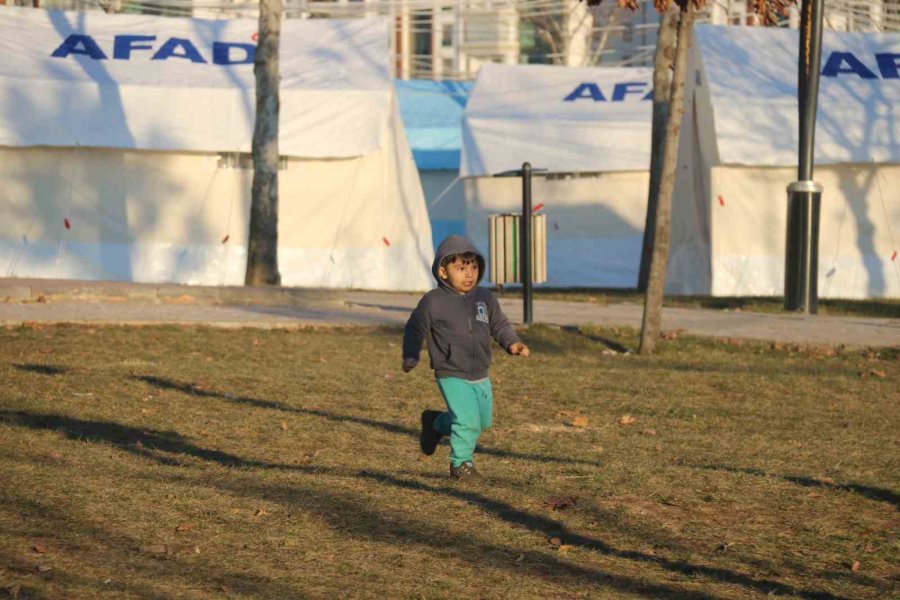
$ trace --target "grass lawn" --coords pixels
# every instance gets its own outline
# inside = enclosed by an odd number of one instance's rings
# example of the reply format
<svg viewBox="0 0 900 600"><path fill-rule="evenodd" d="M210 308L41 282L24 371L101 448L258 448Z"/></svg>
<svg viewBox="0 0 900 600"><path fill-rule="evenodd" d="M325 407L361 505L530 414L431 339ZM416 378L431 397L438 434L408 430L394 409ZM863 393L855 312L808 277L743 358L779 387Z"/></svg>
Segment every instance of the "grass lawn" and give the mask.
<svg viewBox="0 0 900 600"><path fill-rule="evenodd" d="M663 342L657 356L648 359L616 351L637 344L633 330L532 328L524 335L534 354L528 359L497 355L492 373L495 390L495 427L483 435L476 462L487 477L481 482L452 482L447 476L447 446L426 459L417 450L418 413L441 402L429 370L401 374L398 330L224 330L200 328L46 327L0 328L0 592L19 598L539 598L879 598L896 597L900 583L900 364L897 349L870 352L703 340L682 336Z"/></svg>

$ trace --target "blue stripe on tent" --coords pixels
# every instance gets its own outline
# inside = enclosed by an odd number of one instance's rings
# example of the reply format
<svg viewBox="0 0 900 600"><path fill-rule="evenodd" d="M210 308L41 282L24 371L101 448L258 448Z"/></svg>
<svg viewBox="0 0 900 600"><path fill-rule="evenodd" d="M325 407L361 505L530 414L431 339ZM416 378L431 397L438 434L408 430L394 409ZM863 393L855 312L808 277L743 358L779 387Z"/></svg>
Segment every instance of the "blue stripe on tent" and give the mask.
<svg viewBox="0 0 900 600"><path fill-rule="evenodd" d="M459 169L461 150L413 150L413 155L417 168L421 170L455 170Z"/></svg>
<svg viewBox="0 0 900 600"><path fill-rule="evenodd" d="M465 235L465 221L459 220L431 220L433 243L435 252L441 241L451 235Z"/></svg>
<svg viewBox="0 0 900 600"><path fill-rule="evenodd" d="M455 170L459 168L461 145L461 125L463 114L472 86L471 82L416 80L396 80L395 85L397 90L401 115L409 144L418 169L434 169Z"/></svg>

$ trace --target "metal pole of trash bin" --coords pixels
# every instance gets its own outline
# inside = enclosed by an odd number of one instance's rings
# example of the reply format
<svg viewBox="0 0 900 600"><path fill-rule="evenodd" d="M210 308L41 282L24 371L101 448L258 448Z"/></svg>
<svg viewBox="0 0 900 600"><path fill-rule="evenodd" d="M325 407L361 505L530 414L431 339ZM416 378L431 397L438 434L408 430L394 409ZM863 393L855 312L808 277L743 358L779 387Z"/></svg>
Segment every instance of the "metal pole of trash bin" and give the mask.
<svg viewBox="0 0 900 600"><path fill-rule="evenodd" d="M525 162L522 167L522 216L520 224L520 261L523 286L523 324L531 324L533 320L533 306L531 240L532 236L531 217L532 197L531 193L532 171L530 163Z"/></svg>
<svg viewBox="0 0 900 600"><path fill-rule="evenodd" d="M823 0L804 0L802 4L799 50L798 89L799 140L798 157L798 180L788 187L787 226L785 264L784 309L814 315L817 311L818 247L819 217L822 187L813 181L815 127L821 56Z"/></svg>

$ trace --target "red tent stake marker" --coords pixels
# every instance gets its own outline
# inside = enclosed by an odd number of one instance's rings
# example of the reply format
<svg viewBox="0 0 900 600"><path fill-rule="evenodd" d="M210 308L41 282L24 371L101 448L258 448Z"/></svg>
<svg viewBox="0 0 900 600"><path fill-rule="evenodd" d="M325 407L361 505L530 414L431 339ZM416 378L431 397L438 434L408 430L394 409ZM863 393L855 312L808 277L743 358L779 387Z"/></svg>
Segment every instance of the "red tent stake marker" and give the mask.
<svg viewBox="0 0 900 600"><path fill-rule="evenodd" d="M387 237L383 237L383 242L386 246L390 246L391 244L388 238Z"/></svg>
<svg viewBox="0 0 900 600"><path fill-rule="evenodd" d="M725 205L724 199L722 195L719 195L718 197L718 201L721 207Z"/></svg>
<svg viewBox="0 0 900 600"><path fill-rule="evenodd" d="M69 230L71 229L70 220L69 222L68 218L64 218L64 225L67 230Z"/></svg>

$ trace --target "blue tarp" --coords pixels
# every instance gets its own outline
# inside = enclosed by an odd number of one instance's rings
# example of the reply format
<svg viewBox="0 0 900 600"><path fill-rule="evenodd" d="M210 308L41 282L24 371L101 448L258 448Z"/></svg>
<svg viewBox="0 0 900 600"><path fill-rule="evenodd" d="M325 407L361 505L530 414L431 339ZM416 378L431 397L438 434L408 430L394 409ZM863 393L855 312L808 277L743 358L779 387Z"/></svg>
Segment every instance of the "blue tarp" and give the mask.
<svg viewBox="0 0 900 600"><path fill-rule="evenodd" d="M464 110L472 86L470 82L417 80L395 80L401 115L416 165L419 170L459 170L461 143L461 124Z"/></svg>

